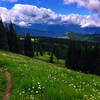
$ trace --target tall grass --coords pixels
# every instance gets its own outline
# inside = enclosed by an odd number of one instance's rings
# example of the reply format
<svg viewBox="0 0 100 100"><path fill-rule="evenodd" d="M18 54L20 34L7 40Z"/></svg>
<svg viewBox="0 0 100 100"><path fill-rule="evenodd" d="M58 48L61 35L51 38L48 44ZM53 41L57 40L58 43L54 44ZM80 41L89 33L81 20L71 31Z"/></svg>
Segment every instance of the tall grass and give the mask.
<svg viewBox="0 0 100 100"><path fill-rule="evenodd" d="M1 51L0 54L0 63L4 66L5 66L4 68L10 72L11 72L12 76L12 91L11 95L10 100L100 100L100 77L93 75L88 75L81 73L72 71L65 68L61 68L63 67L59 65L61 64L51 64L46 61L42 61L43 57L40 59L34 58L30 58L20 55L14 54L7 52ZM1 91L0 94L1 96Z"/></svg>

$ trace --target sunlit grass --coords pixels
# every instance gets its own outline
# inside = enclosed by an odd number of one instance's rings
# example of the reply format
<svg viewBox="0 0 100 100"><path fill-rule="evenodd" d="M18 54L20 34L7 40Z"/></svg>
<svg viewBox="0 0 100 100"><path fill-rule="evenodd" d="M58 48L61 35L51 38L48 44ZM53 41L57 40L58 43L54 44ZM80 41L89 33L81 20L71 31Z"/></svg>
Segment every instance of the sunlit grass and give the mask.
<svg viewBox="0 0 100 100"><path fill-rule="evenodd" d="M11 100L100 100L100 77L98 77L94 75L88 75L81 73L72 71L65 68L62 68L62 65L64 65L63 61L60 61L63 63L55 64L56 63L52 64L48 63L49 59L46 54L44 57L32 58L25 57L21 55L19 55L13 54L8 52L0 51L0 62L4 68L11 72L12 76L12 93L10 99ZM1 89L0 91L0 96L1 94Z"/></svg>
<svg viewBox="0 0 100 100"><path fill-rule="evenodd" d="M32 42L37 41L39 40L37 39L32 38L32 40L31 38ZM24 37L21 37L18 39L23 40L24 40Z"/></svg>
<svg viewBox="0 0 100 100"><path fill-rule="evenodd" d="M49 63L50 63L50 54L49 56L47 52L42 56L37 56L39 57L36 56L35 58L42 61ZM55 56L53 57L54 59L53 58L54 63L52 63L59 67L65 67L65 60L59 59L58 61Z"/></svg>

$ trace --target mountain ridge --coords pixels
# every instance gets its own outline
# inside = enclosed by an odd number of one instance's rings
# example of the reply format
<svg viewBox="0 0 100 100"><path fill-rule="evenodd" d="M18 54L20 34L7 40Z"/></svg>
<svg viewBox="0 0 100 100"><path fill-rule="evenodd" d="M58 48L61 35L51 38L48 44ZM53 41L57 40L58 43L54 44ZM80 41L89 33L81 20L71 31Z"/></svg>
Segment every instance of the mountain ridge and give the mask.
<svg viewBox="0 0 100 100"><path fill-rule="evenodd" d="M59 37L66 33L66 32L70 32L82 34L88 35L91 34L91 35L95 34L99 34L100 32L100 27L86 27L82 28L81 26L75 24L71 24L59 25L55 24L55 25L39 24L34 24L31 26L26 27L28 26L26 26L22 27L24 26L19 26L15 24L13 24L14 26L15 31L19 34L25 35L28 31L31 35L37 36L41 36L54 37Z"/></svg>
<svg viewBox="0 0 100 100"><path fill-rule="evenodd" d="M66 39L76 40L85 41L92 41L95 42L93 41L98 42L100 41L100 34L83 34L72 32L66 32L66 33L59 37L59 38Z"/></svg>

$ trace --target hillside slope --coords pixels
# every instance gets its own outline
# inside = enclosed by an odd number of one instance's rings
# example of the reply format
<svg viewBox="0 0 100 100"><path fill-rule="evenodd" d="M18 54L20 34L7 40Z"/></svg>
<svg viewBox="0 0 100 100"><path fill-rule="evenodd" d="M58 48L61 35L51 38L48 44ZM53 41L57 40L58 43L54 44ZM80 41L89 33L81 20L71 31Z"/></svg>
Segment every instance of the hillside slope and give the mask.
<svg viewBox="0 0 100 100"><path fill-rule="evenodd" d="M76 33L72 32L68 32L63 35L58 38L67 39L77 40L86 41L100 41L100 34L86 34L88 35L84 34Z"/></svg>
<svg viewBox="0 0 100 100"><path fill-rule="evenodd" d="M12 77L12 90L10 100L100 100L100 77L98 77L94 75L88 75L81 73L72 71L65 68L61 68L60 65L55 64L51 64L47 62L43 58L43 61L41 57L41 60L37 58L29 58L24 56L11 53L3 51L0 51L0 66L11 73ZM1 78L0 81L0 85L5 79L3 76L1 81ZM0 86L0 97L2 94L2 90ZM2 70L2 77L3 75L3 69ZM2 84L3 88L4 87L3 85L5 84Z"/></svg>

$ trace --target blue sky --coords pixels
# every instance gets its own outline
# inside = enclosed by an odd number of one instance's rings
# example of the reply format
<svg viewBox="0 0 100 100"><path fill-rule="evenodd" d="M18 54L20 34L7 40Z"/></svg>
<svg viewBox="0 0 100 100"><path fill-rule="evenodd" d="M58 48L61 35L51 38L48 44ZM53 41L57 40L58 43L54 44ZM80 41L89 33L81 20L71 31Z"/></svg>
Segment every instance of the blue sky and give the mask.
<svg viewBox="0 0 100 100"><path fill-rule="evenodd" d="M99 26L100 28L100 1L98 0L0 0L0 16L1 16L3 21L5 22L9 22L9 20L12 20L13 23L18 25L25 26L29 26L35 23L36 24L69 24L71 23L80 25L82 27L87 27L93 26L97 27Z"/></svg>

